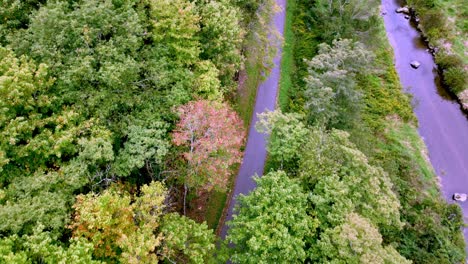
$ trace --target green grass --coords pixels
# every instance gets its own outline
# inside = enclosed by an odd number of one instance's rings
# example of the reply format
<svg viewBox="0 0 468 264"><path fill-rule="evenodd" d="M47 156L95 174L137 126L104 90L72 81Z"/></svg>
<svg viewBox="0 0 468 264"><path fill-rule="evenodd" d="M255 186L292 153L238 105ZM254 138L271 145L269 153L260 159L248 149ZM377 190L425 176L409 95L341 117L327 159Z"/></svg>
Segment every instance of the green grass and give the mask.
<svg viewBox="0 0 468 264"><path fill-rule="evenodd" d="M254 52L249 52L246 54L248 58L246 62L245 69L246 79L241 91L240 90L241 95L237 99L236 110L244 122L245 127L248 128L250 124L255 105L257 89L260 84L262 80L262 75L261 75L263 68L259 54L251 54ZM259 45L255 41L249 40L247 45Z"/></svg>
<svg viewBox="0 0 468 264"><path fill-rule="evenodd" d="M213 190L210 194L207 205L205 216L205 218L207 222L208 227L214 230L217 230L220 218L221 218L223 213L223 209L226 203L227 197L227 192L223 191L215 190Z"/></svg>
<svg viewBox="0 0 468 264"><path fill-rule="evenodd" d="M293 30L293 16L295 12L296 4L296 0L288 0L286 8L286 18L284 32L284 42L282 54L281 65L281 70L279 88L278 101L278 105L281 110L286 111L288 106L289 100L289 93L291 92L292 82L292 76L294 69L294 48L295 38Z"/></svg>
<svg viewBox="0 0 468 264"><path fill-rule="evenodd" d="M434 198L438 198L441 195L438 189L438 179L434 171L427 155L428 152L424 143L420 137L415 127L407 123L403 123L396 121L398 122L388 122L389 131L386 134L389 143L386 147L394 148L398 152L403 153L403 156L409 157L410 161L414 164L422 183L422 189L418 191L424 191Z"/></svg>
<svg viewBox="0 0 468 264"><path fill-rule="evenodd" d="M364 109L362 114L362 118L368 126L378 133L386 127L387 117L391 115L398 115L403 121L417 124L411 105L411 99L410 95L403 93L401 85L393 63L393 51L386 38L384 26L381 20L379 24L380 32L372 41L376 44L374 49L375 59L372 68L380 70L376 72L361 73L358 77L358 84L364 95Z"/></svg>

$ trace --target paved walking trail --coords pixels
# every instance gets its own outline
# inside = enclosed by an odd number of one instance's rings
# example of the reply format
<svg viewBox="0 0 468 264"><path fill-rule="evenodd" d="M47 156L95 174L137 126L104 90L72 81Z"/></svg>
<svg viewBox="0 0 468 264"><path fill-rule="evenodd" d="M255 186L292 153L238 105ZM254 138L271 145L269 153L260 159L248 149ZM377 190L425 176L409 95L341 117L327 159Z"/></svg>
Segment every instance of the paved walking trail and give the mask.
<svg viewBox="0 0 468 264"><path fill-rule="evenodd" d="M252 178L255 174L262 175L264 169L266 157L266 146L265 135L258 133L255 129L255 124L257 121L257 114L269 110L274 110L276 105L276 101L280 76L280 66L282 50L280 46L273 61L274 65L268 77L258 88L254 110L250 125L248 137L243 159L235 184L234 190L221 232L221 238L225 238L228 229L226 222L232 219L233 209L236 202L236 197L240 194L247 194L255 188L255 183ZM272 25L281 37L283 37L285 17L286 0L276 0L277 5L281 8L280 12L274 14L272 21ZM272 36L270 39L274 39Z"/></svg>

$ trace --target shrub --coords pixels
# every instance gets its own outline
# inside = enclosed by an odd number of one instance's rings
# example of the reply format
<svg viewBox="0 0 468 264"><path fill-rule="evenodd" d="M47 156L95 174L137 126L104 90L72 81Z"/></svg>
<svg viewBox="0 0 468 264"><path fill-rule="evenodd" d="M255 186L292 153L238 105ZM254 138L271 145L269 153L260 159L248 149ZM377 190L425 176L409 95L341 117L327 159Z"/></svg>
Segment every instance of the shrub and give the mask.
<svg viewBox="0 0 468 264"><path fill-rule="evenodd" d="M463 67L463 63L462 59L458 56L454 54L448 54L444 52L440 52L436 54L435 59L435 60L439 67L443 70L448 69L454 67Z"/></svg>
<svg viewBox="0 0 468 264"><path fill-rule="evenodd" d="M445 82L449 87L451 91L457 94L465 90L466 86L467 78L466 73L463 68L459 67L452 67L443 72L443 77Z"/></svg>
<svg viewBox="0 0 468 264"><path fill-rule="evenodd" d="M447 19L445 15L441 12L437 10L429 10L422 15L421 22L422 29L426 34L431 41L433 41L447 36L449 32L448 31L445 22Z"/></svg>

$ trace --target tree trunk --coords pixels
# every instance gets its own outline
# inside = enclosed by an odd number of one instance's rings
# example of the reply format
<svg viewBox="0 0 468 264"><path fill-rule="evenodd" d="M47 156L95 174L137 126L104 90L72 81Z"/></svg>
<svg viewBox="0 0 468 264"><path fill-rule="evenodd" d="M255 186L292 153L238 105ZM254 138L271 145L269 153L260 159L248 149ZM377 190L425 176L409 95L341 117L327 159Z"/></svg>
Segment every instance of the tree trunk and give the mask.
<svg viewBox="0 0 468 264"><path fill-rule="evenodd" d="M184 183L184 196L183 209L184 217L186 214L186 198L188 190L187 186L188 185Z"/></svg>

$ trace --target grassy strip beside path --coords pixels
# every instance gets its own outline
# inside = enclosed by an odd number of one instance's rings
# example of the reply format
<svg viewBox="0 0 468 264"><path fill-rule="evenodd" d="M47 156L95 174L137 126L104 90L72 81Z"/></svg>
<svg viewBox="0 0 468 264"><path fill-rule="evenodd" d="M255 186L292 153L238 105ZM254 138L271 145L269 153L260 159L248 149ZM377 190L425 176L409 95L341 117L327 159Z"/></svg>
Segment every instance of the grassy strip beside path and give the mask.
<svg viewBox="0 0 468 264"><path fill-rule="evenodd" d="M286 13L286 19L284 33L284 40L282 57L281 64L281 74L279 88L278 101L278 105L281 110L286 111L288 106L289 98L289 93L291 92L292 82L292 74L294 70L294 50L295 38L293 30L293 18L296 6L296 0L290 0L287 2Z"/></svg>

